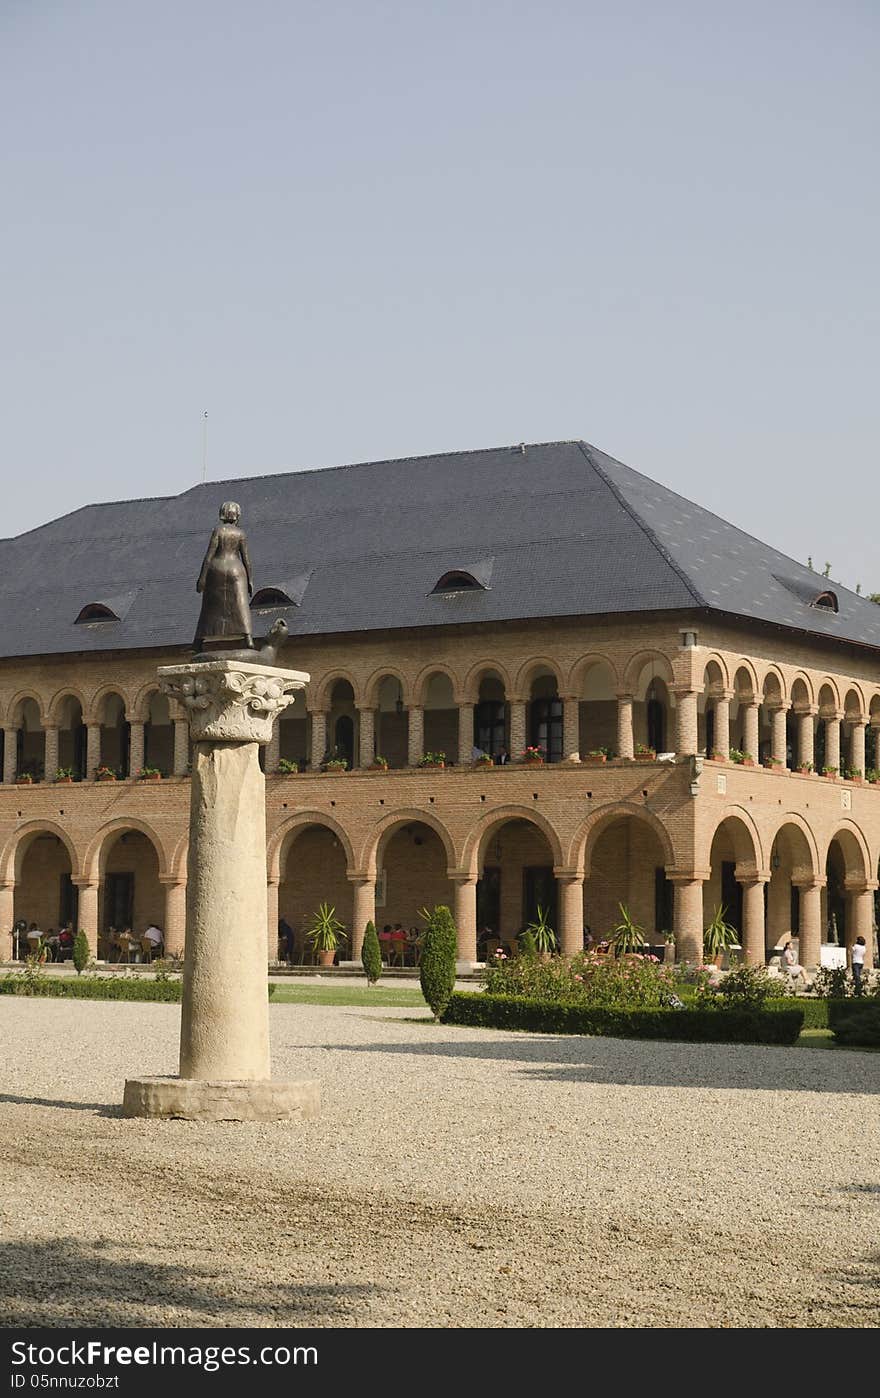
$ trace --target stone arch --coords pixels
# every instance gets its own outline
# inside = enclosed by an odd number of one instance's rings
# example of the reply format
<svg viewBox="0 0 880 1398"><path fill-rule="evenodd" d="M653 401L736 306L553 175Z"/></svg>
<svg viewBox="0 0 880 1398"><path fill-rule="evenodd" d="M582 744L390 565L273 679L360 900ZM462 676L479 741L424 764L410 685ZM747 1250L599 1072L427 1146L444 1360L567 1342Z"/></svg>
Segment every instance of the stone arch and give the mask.
<svg viewBox="0 0 880 1398"><path fill-rule="evenodd" d="M823 717L838 713L842 710L841 696L839 687L836 681L827 675L822 677L819 683L817 703Z"/></svg>
<svg viewBox="0 0 880 1398"><path fill-rule="evenodd" d="M461 690L463 702L474 703L479 702L479 692L481 680L488 674L497 675L504 687L505 694L510 700L512 687L509 673L505 667L497 661L485 659L471 666L466 675Z"/></svg>
<svg viewBox="0 0 880 1398"><path fill-rule="evenodd" d="M88 846L82 862L83 874L93 880L99 881L103 873L103 865L107 854L113 842L113 837L131 831L140 833L151 843L157 856L159 876L165 875L169 872L170 862L164 842L153 827L149 823L131 816L113 819L101 827L92 838Z"/></svg>
<svg viewBox="0 0 880 1398"><path fill-rule="evenodd" d="M819 849L815 834L803 816L796 812L789 811L779 816L772 834L767 840L772 865L772 852L780 837L787 829L796 830L800 837L800 842L794 841L799 853L807 856L803 863L795 866L796 877L815 878L819 876L820 870Z"/></svg>
<svg viewBox="0 0 880 1398"><path fill-rule="evenodd" d="M555 678L557 686L557 692L561 697L565 691L561 667L556 661L547 657L539 656L531 658L522 664L516 677L515 688L517 693L527 697L535 678L541 672L547 672Z"/></svg>
<svg viewBox="0 0 880 1398"><path fill-rule="evenodd" d="M638 688L640 676L645 667L653 663L656 669L655 679L663 682L671 692L675 682L672 664L667 655L657 649L644 649L631 657L626 666L623 679L624 690L635 695Z"/></svg>
<svg viewBox="0 0 880 1398"><path fill-rule="evenodd" d="M288 838L311 826L323 826L339 839L345 856L347 870L354 871L357 867L350 838L342 825L332 816L322 811L314 810L301 810L290 816L276 828L269 841L267 851L267 871L270 878L277 879L281 877L283 860L293 840Z"/></svg>
<svg viewBox="0 0 880 1398"><path fill-rule="evenodd" d="M873 863L868 843L860 827L853 821L845 820L840 822L829 838L825 850L825 858L826 864L832 845L836 842L840 847L844 860L847 878L868 880L873 878Z"/></svg>
<svg viewBox="0 0 880 1398"><path fill-rule="evenodd" d="M51 834L57 836L65 847L70 860L72 876L78 876L80 868L80 861L78 852L67 830L55 821L48 819L35 819L20 826L10 837L0 855L0 880L7 882L16 882L22 859L34 837L44 834Z"/></svg>
<svg viewBox="0 0 880 1398"><path fill-rule="evenodd" d="M161 692L161 685L156 679L147 682L138 690L130 710L126 710L126 716L129 721L136 721L145 722L149 720L150 702L153 695Z"/></svg>
<svg viewBox="0 0 880 1398"><path fill-rule="evenodd" d="M343 668L335 668L322 677L320 681L315 684L313 690L314 698L309 707L320 709L330 708L333 688L337 682L342 681L346 682L351 686L355 707L363 707L361 696L360 684L352 672Z"/></svg>
<svg viewBox="0 0 880 1398"><path fill-rule="evenodd" d="M567 692L573 695L581 696L588 672L596 666L603 666L608 669L611 675L613 688L619 689L620 685L619 673L615 664L608 655L598 652L589 652L578 659L570 669L567 684Z"/></svg>
<svg viewBox="0 0 880 1398"><path fill-rule="evenodd" d="M621 801L592 811L581 823L569 842L565 864L589 878L592 853L601 834L611 825L620 820L632 818L646 825L657 836L662 848L667 869L674 869L678 862L669 832L657 816L646 808L627 801Z"/></svg>
<svg viewBox="0 0 880 1398"><path fill-rule="evenodd" d="M707 870L711 868L711 853L716 837L723 826L729 826L738 869L745 871L752 870L758 874L767 872L767 863L759 831L754 819L744 806L733 805L724 808L708 833L704 837L696 862L697 866Z"/></svg>
<svg viewBox="0 0 880 1398"><path fill-rule="evenodd" d="M552 854L554 865L562 867L564 863L564 853L561 839L552 823L541 813L525 806L509 805L488 812L472 826L464 842L461 853L461 868L479 876L481 856L489 835L493 829L510 821L521 820L534 825L546 839Z"/></svg>
<svg viewBox="0 0 880 1398"><path fill-rule="evenodd" d="M373 672L363 688L363 706L376 709L379 702L378 690L383 680L388 676L397 679L401 687L401 694L404 706L408 708L412 701L409 683L403 672L396 667L387 665L379 668ZM355 690L356 696L359 691Z"/></svg>
<svg viewBox="0 0 880 1398"><path fill-rule="evenodd" d="M9 702L7 709L7 723L12 726L16 726L16 720L20 718L20 711L23 704L30 700L36 704L39 714L41 726L47 722L46 713L42 697L36 689L26 688L17 692Z"/></svg>
<svg viewBox="0 0 880 1398"><path fill-rule="evenodd" d="M365 839L360 850L360 861L357 867L365 872L368 877L375 878L378 864L378 855L392 834L403 826L412 823L424 824L437 834L443 845L449 869L456 866L456 853L454 841L446 825L434 813L414 808L409 808L390 812L384 816L372 829Z"/></svg>
<svg viewBox="0 0 880 1398"><path fill-rule="evenodd" d="M730 690L730 677L727 663L719 653L711 652L704 658L702 673L703 688L714 696L722 690Z"/></svg>
<svg viewBox="0 0 880 1398"><path fill-rule="evenodd" d="M87 709L87 704L82 692L76 686L66 685L56 692L47 706L45 722L49 724L59 724L64 703L67 699L72 698L79 703L84 722Z"/></svg>
<svg viewBox="0 0 880 1398"><path fill-rule="evenodd" d="M178 840L174 848L170 861L170 874L176 882L186 882L188 870L188 857L189 839L188 834L184 834Z"/></svg>
<svg viewBox="0 0 880 1398"><path fill-rule="evenodd" d="M111 698L118 698L121 704L123 717L128 713L131 701L130 696L124 687L117 684L107 683L93 693L87 706L84 710L84 721L88 723L105 724L106 720L105 708L107 700Z"/></svg>
<svg viewBox="0 0 880 1398"><path fill-rule="evenodd" d="M762 687L758 680L756 669L752 662L740 657L736 662L736 669L734 673L732 686L739 702L758 702L762 693Z"/></svg>
<svg viewBox="0 0 880 1398"><path fill-rule="evenodd" d="M860 685L850 681L845 694L843 708L845 716L848 721L866 720L867 708L864 692Z"/></svg>
<svg viewBox="0 0 880 1398"><path fill-rule="evenodd" d="M762 697L762 702L777 705L787 700L788 694L786 682L782 672L776 665L768 665L764 671L760 693Z"/></svg>
<svg viewBox="0 0 880 1398"><path fill-rule="evenodd" d="M797 712L802 712L815 705L815 693L811 679L805 672L799 671L792 679L790 689L792 707Z"/></svg>
<svg viewBox="0 0 880 1398"><path fill-rule="evenodd" d="M428 683L434 675L439 674L445 675L450 682L455 703L461 702L460 696L461 690L458 677L450 667L441 663L435 663L424 667L419 673L413 683L412 687L413 703L418 706L424 705Z"/></svg>

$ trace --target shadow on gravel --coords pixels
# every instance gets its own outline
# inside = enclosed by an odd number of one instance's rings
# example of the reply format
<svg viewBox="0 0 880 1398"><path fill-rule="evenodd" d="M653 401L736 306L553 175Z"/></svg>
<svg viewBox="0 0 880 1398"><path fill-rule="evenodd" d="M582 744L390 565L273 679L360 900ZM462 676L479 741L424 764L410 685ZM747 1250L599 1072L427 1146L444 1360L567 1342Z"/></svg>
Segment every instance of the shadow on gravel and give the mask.
<svg viewBox="0 0 880 1398"><path fill-rule="evenodd" d="M103 1117L120 1117L122 1113L122 1107L103 1103L93 1103L23 1096L11 1094L0 1093L0 1103L10 1103L24 1105L34 1105L85 1112L91 1112Z"/></svg>
<svg viewBox="0 0 880 1398"><path fill-rule="evenodd" d="M851 1061L794 1053L790 1048L754 1045L696 1044L651 1040L634 1041L584 1036L543 1036L533 1039L519 1034L508 1040L489 1039L431 1040L391 1043L298 1046L339 1053L370 1053L395 1056L430 1057L508 1062L530 1078L567 1084L579 1083L627 1086L704 1088L778 1092L806 1091L860 1096L880 1094L880 1076L866 1074L861 1083L854 1080ZM633 1062L633 1049L640 1049L639 1062Z"/></svg>
<svg viewBox="0 0 880 1398"><path fill-rule="evenodd" d="M135 1326L249 1323L240 1318L257 1315L280 1325L353 1318L360 1298L383 1290L375 1285L313 1285L286 1283L276 1279L264 1284L235 1275L233 1296L225 1258L220 1259L216 1275L177 1264L160 1264L114 1257L99 1243L88 1247L71 1238L48 1242L0 1243L0 1326L33 1327L81 1325ZM66 1298L75 1298L75 1313ZM178 1313L169 1321L168 1311Z"/></svg>

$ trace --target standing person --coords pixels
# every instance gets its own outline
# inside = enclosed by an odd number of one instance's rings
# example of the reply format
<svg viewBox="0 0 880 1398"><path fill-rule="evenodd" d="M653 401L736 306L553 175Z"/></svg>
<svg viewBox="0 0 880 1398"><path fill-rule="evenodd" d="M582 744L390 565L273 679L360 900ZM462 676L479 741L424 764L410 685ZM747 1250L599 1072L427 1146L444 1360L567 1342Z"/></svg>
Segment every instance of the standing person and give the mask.
<svg viewBox="0 0 880 1398"><path fill-rule="evenodd" d="M866 952L866 939L860 935L856 939L852 949L851 957L855 994L861 996L863 989L863 975Z"/></svg>
<svg viewBox="0 0 880 1398"><path fill-rule="evenodd" d="M278 937L283 949L283 957L287 960L288 964L292 965L294 956L294 943L295 935L293 929L288 922L284 918L280 918L278 924Z"/></svg>
<svg viewBox="0 0 880 1398"><path fill-rule="evenodd" d="M495 756L495 765L507 765L509 762L509 751L503 744L498 750Z"/></svg>

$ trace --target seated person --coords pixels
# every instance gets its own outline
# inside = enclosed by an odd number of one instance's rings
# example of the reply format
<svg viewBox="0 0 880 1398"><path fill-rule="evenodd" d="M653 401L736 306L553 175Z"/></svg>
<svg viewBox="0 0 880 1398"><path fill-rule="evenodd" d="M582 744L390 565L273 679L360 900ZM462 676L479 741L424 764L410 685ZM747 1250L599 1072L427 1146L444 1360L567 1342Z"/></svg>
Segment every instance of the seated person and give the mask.
<svg viewBox="0 0 880 1398"><path fill-rule="evenodd" d="M783 972L787 972L794 986L799 981L806 987L809 983L804 969L798 962L791 941L787 941L783 949L780 961L780 965Z"/></svg>
<svg viewBox="0 0 880 1398"><path fill-rule="evenodd" d="M72 926L69 922L60 931L58 935L58 960L66 960L72 953L74 938Z"/></svg>
<svg viewBox="0 0 880 1398"><path fill-rule="evenodd" d="M149 944L149 950L143 948L149 956L151 960L159 953L163 946L164 936L162 930L155 925L151 923L145 930L142 941Z"/></svg>
<svg viewBox="0 0 880 1398"><path fill-rule="evenodd" d="M29 954L38 954L43 934L36 924L32 922L27 931L26 937Z"/></svg>

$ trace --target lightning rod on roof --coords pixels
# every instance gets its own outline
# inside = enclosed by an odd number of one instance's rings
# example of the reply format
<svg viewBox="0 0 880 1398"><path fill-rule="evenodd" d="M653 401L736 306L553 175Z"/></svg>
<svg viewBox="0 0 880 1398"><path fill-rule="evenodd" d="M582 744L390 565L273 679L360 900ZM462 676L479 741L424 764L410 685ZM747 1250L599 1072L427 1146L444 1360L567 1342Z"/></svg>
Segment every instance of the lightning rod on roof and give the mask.
<svg viewBox="0 0 880 1398"><path fill-rule="evenodd" d="M203 431L202 454L202 484L206 483L207 479L207 421L208 417L207 410L203 412Z"/></svg>

